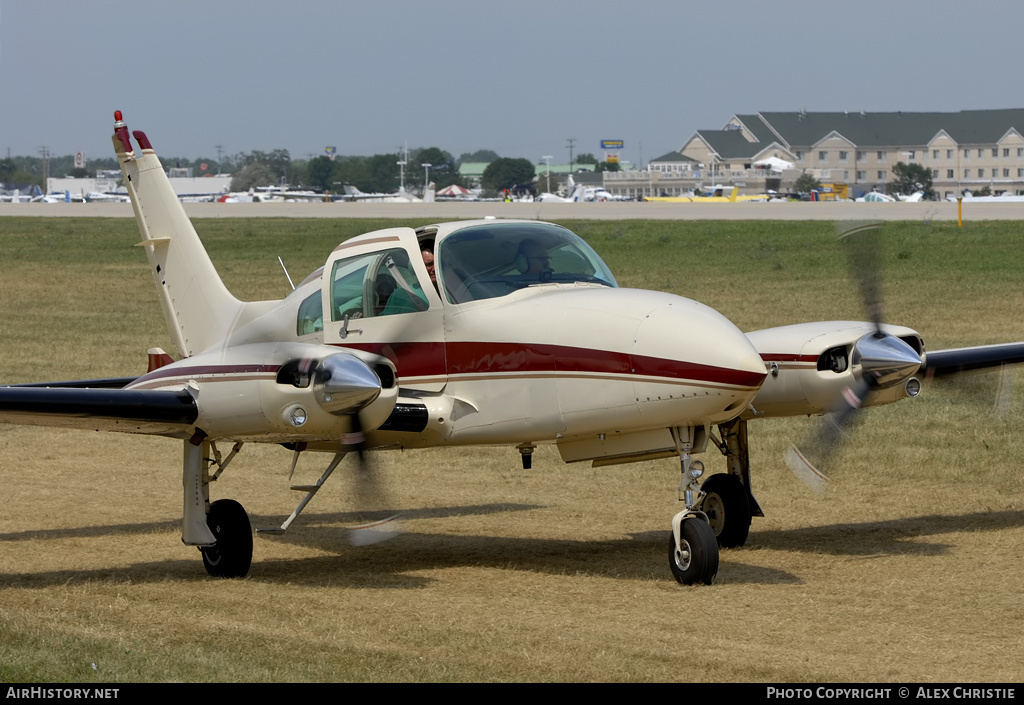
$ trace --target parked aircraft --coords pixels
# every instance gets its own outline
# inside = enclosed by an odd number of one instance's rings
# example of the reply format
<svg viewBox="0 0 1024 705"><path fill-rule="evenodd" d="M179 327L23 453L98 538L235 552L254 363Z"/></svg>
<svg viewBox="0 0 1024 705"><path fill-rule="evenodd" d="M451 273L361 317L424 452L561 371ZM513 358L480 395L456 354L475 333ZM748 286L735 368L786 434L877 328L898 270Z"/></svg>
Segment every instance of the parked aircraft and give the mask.
<svg viewBox="0 0 1024 705"><path fill-rule="evenodd" d="M21 203L27 203L32 201L38 196L42 196L42 190L38 185L32 184L12 184L8 183L5 188L0 183L0 202Z"/></svg>
<svg viewBox="0 0 1024 705"><path fill-rule="evenodd" d="M539 195L534 200L541 202L603 202L629 200L625 197L614 195L602 187L588 187L581 184L576 184L570 174L567 184L570 193L566 198L546 192Z"/></svg>
<svg viewBox="0 0 1024 705"><path fill-rule="evenodd" d="M995 203L1003 203L1024 202L1024 195L1016 195L1009 192L1005 192L1001 195L979 196L974 196L969 190L965 190L962 197L963 202L973 202L978 203L982 202ZM954 202L958 200L954 195L946 199Z"/></svg>
<svg viewBox="0 0 1024 705"><path fill-rule="evenodd" d="M97 192L89 192L85 194L84 199L87 202L118 203L125 203L130 202L130 197L125 193Z"/></svg>
<svg viewBox="0 0 1024 705"><path fill-rule="evenodd" d="M707 203L739 202L767 202L769 198L768 194L740 195L737 186L712 186L708 191L707 195L665 196L659 196L645 197L645 200L650 202Z"/></svg>
<svg viewBox="0 0 1024 705"><path fill-rule="evenodd" d="M117 111L112 137L167 324L181 359L153 350L149 372L138 377L0 387L0 421L156 435L180 440L183 450L183 542L200 549L205 567L213 576L245 576L252 561L252 529L244 508L233 499L210 501L211 485L248 442L281 444L294 454L327 452L332 458L316 484L296 487L306 496L275 532L286 531L347 454L365 450L498 445L516 449L527 468L537 444L554 444L565 462L592 462L595 466L671 457L680 459L682 509L672 519L668 540L669 568L678 582L711 584L718 571L719 547L743 545L753 516L764 516L752 492L746 427L753 419L826 413L841 399L840 427L858 407L890 403L919 393L922 370L939 376L958 369L1024 361L1024 343L928 353L918 331L882 323L870 276L863 281L871 322L832 321L771 328L745 335L717 311L692 300L660 292L621 288L596 252L566 228L542 222L491 219L384 229L344 241L325 262L281 301L240 302L227 290L175 194L146 134L129 130ZM729 470L700 481L708 443L726 456ZM794 451L808 472L821 472L809 452ZM217 446L235 444L226 456Z"/></svg>
<svg viewBox="0 0 1024 705"><path fill-rule="evenodd" d="M84 202L84 196L72 194L67 189L63 193L59 192L52 192L48 194L40 195L33 198L30 202L37 203L70 203L75 202L77 203Z"/></svg>
<svg viewBox="0 0 1024 705"><path fill-rule="evenodd" d="M364 193L355 186L351 184L343 184L344 194L340 199L346 201L404 202L419 202L423 200L404 191L400 191L393 193Z"/></svg>
<svg viewBox="0 0 1024 705"><path fill-rule="evenodd" d="M897 202L921 202L925 195L923 191L918 191L908 195L898 194L894 196L876 191L870 191L861 196L854 199L855 202L872 202L876 203Z"/></svg>

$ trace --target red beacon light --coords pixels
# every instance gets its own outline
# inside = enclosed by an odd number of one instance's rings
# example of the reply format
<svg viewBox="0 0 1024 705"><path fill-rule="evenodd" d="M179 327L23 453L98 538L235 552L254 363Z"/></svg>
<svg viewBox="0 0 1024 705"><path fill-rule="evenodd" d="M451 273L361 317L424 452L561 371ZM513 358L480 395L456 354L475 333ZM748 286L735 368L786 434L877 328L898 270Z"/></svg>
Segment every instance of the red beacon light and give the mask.
<svg viewBox="0 0 1024 705"><path fill-rule="evenodd" d="M126 124L123 120L122 112L119 110L115 110L114 138L119 141L125 154L132 156L134 155L131 145Z"/></svg>

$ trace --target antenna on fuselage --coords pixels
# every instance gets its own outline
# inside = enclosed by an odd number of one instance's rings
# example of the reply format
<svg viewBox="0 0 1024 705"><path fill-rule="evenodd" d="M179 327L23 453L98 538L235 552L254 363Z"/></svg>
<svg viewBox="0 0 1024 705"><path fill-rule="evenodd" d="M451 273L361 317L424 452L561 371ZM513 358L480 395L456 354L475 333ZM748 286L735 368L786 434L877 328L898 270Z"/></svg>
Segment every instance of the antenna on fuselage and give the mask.
<svg viewBox="0 0 1024 705"><path fill-rule="evenodd" d="M279 255L278 260L293 291L296 288L285 266L281 257Z"/></svg>

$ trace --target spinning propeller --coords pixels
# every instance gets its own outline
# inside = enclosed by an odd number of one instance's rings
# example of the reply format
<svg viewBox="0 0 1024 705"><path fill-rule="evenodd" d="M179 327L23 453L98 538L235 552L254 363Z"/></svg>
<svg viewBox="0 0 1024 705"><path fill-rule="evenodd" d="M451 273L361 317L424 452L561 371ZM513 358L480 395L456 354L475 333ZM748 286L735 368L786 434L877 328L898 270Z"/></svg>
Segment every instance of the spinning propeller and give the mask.
<svg viewBox="0 0 1024 705"><path fill-rule="evenodd" d="M352 455L356 457L354 503L361 523L349 527L349 541L356 546L375 544L398 534L398 514L384 512L389 504L367 451L366 427L376 428L381 422L380 413L375 421L370 406L380 395L383 387L393 388L395 381L392 371L381 364L374 369L351 353L334 353L319 361L309 358L294 359L282 366L278 384L291 384L300 388L310 387L316 403L331 414L347 418L350 428L339 439L342 447L318 481L311 485L293 485L292 489L306 491L307 495L288 519L277 529L260 529L261 532L278 533L285 531L345 457ZM305 450L307 443L295 443L289 479L293 476L299 455ZM302 426L307 418L305 409L295 404L291 413L297 425Z"/></svg>
<svg viewBox="0 0 1024 705"><path fill-rule="evenodd" d="M884 330L881 288L879 222L843 223L837 225L840 241L848 248L852 270L875 331L860 338L853 346L848 362L853 369L854 382L842 390L819 426L800 447L792 445L786 454L786 465L815 492L823 492L828 478L822 473L841 447L857 420L860 409L867 405L873 393L905 382L922 367L922 358L911 346ZM919 387L915 387L910 393L915 395Z"/></svg>
<svg viewBox="0 0 1024 705"><path fill-rule="evenodd" d="M351 545L360 546L376 544L399 535L399 514L388 510L392 505L380 482L378 469L367 451L367 439L361 414L362 405L355 408L345 406L346 402L339 399L338 389L348 389L353 383L353 377L356 373L355 366L330 366L324 363L341 356L330 356L321 363L314 376L314 390L319 402L328 409L333 402L338 412L346 412L351 420L350 431L341 437L342 445L347 447L347 454L354 454L356 460L354 471L355 483L354 502L360 523L349 527L348 537ZM372 383L379 392L382 382L376 373L363 363L357 374L367 378L372 377Z"/></svg>
<svg viewBox="0 0 1024 705"><path fill-rule="evenodd" d="M348 539L353 546L362 546L376 544L397 536L400 532L400 513L392 512L390 499L381 484L376 466L366 449L366 436L363 430L363 426L358 412L351 415L352 427L350 433L343 435L342 442L350 447L356 458L355 471L355 494L354 499L357 512L361 518L361 522L348 528Z"/></svg>

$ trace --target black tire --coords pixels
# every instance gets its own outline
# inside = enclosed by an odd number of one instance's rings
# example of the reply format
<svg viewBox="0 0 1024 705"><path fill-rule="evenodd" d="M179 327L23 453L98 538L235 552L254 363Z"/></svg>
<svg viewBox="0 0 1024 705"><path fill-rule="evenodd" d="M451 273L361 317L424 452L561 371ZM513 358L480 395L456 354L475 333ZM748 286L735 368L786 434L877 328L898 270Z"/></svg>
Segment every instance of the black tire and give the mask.
<svg viewBox="0 0 1024 705"><path fill-rule="evenodd" d="M713 532L708 524L698 517L689 517L684 519L680 527L680 547L678 551L671 531L669 537L669 562L671 570L678 583L685 585L692 585L700 583L711 585L717 573L719 562L719 549Z"/></svg>
<svg viewBox="0 0 1024 705"><path fill-rule="evenodd" d="M213 577L235 578L247 575L251 565L253 549L253 539L251 525L247 515L241 504L231 499L222 499L211 504L207 517L207 523L216 540L213 546L200 548L206 570Z"/></svg>
<svg viewBox="0 0 1024 705"><path fill-rule="evenodd" d="M708 516L709 524L716 536L719 545L724 548L732 548L744 545L748 537L751 520L750 505L747 490L736 476L729 474L716 474L707 478L701 488L706 495L701 504L701 510Z"/></svg>

